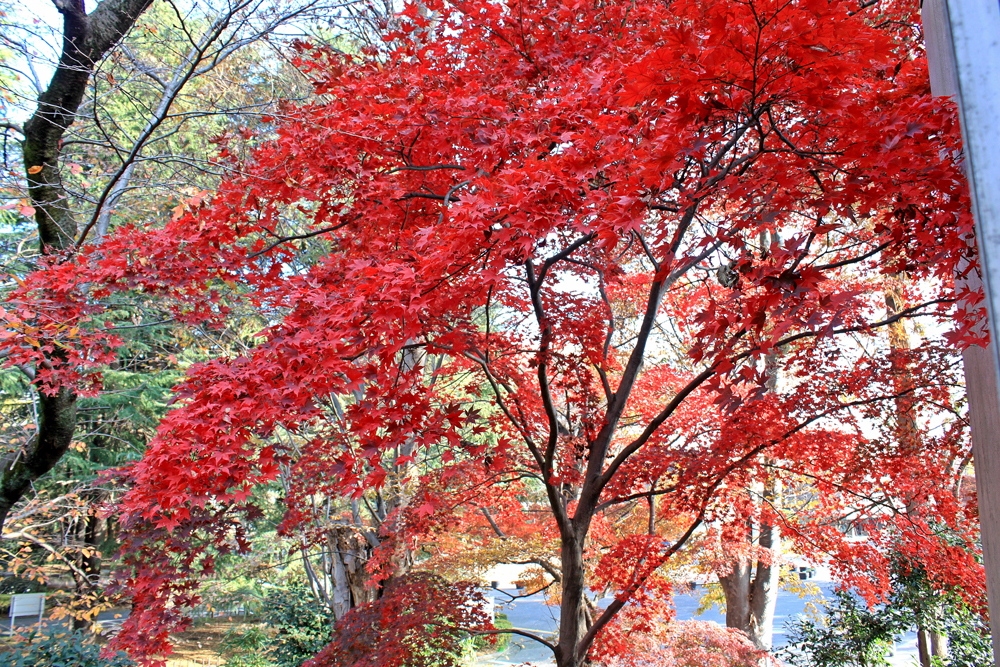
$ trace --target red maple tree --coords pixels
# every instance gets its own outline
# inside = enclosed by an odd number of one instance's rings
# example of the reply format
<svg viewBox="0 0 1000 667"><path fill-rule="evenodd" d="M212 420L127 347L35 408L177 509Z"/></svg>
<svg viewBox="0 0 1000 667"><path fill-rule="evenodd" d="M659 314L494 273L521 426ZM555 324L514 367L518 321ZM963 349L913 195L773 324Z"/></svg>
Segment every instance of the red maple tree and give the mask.
<svg viewBox="0 0 1000 667"><path fill-rule="evenodd" d="M391 579L401 570L391 551L456 530L504 532L496 517L555 539L561 610L558 639L549 642L559 667L630 659L641 636L654 648L668 641L669 584L661 568L696 539L717 538L726 559L768 557L746 544L752 522L777 525L799 553L830 555L844 580L874 598L888 579L891 550L903 551L941 583L980 595L975 501L953 490L969 459L955 346L973 343L979 295L953 293L955 268L976 265L953 106L931 98L911 3L750 0L586 3L548 0L429 2L403 11L388 54L349 55L302 45L297 59L315 83L315 100L286 109L258 150L210 201L197 201L158 232L126 228L68 260L54 258L15 295L26 307L8 312L10 362L26 363L56 345L75 351L40 379L49 388L96 372L114 341L95 327L102 293L136 289L170 301L178 318L214 323L237 301L260 310L272 323L250 353L194 366L144 460L128 472L132 488L123 502L125 585L135 605L116 644L144 657L164 654L216 553L245 549L252 490L288 466L303 497L287 497L290 523L302 519L294 504L314 492L360 497L429 450L444 452L399 513L372 574ZM885 339L887 327L918 316L945 323L913 349L894 349ZM812 499L794 511L752 491L776 480ZM905 273L913 286L905 304L886 313L886 283ZM297 240L322 237L325 251L302 271ZM898 438L894 414L904 403L920 437ZM624 533L608 526L622 509L649 514ZM868 527L869 541L844 539L844 520ZM587 605L591 586L616 595L604 609ZM768 358L777 359L786 382L769 391ZM640 656L673 665L670 650ZM301 234L284 233L289 218L307 227ZM443 360L435 365L414 361L416 352ZM286 433L300 439L294 455L284 443ZM525 498L525 483L538 491L541 502Z"/></svg>

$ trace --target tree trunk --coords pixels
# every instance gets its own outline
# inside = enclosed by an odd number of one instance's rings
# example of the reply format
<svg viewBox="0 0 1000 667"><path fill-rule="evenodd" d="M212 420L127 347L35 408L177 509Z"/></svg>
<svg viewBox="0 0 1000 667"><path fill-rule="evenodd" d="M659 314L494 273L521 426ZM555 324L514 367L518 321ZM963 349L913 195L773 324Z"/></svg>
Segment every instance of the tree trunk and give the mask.
<svg viewBox="0 0 1000 667"><path fill-rule="evenodd" d="M4 524L10 510L31 486L33 482L51 470L68 449L76 427L76 393L64 387L50 397L39 391L39 418L38 431L23 452L14 452L4 458L2 479L0 483L0 528Z"/></svg>
<svg viewBox="0 0 1000 667"><path fill-rule="evenodd" d="M84 0L52 0L63 17L63 46L58 65L47 89L40 95L35 113L25 124L22 148L29 196L34 207L41 252L47 255L74 252L78 229L67 193L62 183L59 164L63 136L76 117L94 67L133 25L152 0L104 0L90 15L86 14ZM67 450L76 428L76 393L65 386L49 396L39 388L40 418L38 432L24 453L5 463L0 489L0 529L10 510L38 478L50 471ZM52 363L65 363L65 355L57 352L51 355Z"/></svg>
<svg viewBox="0 0 1000 667"><path fill-rule="evenodd" d="M913 412L914 398L909 392L913 389L912 373L903 354L911 348L910 338L902 321L898 321L888 326L890 350L897 353L893 358L892 367L894 389L900 394L895 398L896 430L899 448L902 453L913 453L918 449L920 442L920 435ZM884 296L887 316L891 317L902 311L905 306L903 293L905 274L893 274L888 277Z"/></svg>
<svg viewBox="0 0 1000 667"><path fill-rule="evenodd" d="M726 627L740 630L748 635L751 631L750 621L751 615L750 599L752 590L751 581L752 567L748 561L738 560L733 563L731 572L726 575L718 575L726 600Z"/></svg>
<svg viewBox="0 0 1000 667"><path fill-rule="evenodd" d="M331 549L332 585L331 604L335 619L340 620L352 608L351 589L343 554L341 554L336 540L330 538L329 543Z"/></svg>
<svg viewBox="0 0 1000 667"><path fill-rule="evenodd" d="M918 628L918 650L919 660L921 667L931 667L931 649L928 635L930 634L926 629Z"/></svg>
<svg viewBox="0 0 1000 667"><path fill-rule="evenodd" d="M586 664L586 655L581 653L579 648L589 628L589 617L585 602L585 569L583 555L583 540L575 535L564 535L561 541L561 561L562 593L558 642L555 653L557 667L579 667Z"/></svg>
<svg viewBox="0 0 1000 667"><path fill-rule="evenodd" d="M771 550L771 557L769 561L758 560L756 574L750 596L750 638L758 649L770 651L773 643L773 624L780 578L780 566L778 562L781 549L781 534L779 526L762 522L760 529L759 546ZM764 497L780 510L781 504L781 481L772 479L768 481Z"/></svg>
<svg viewBox="0 0 1000 667"><path fill-rule="evenodd" d="M726 598L726 627L742 630L759 650L770 651L773 644L773 624L780 579L781 532L778 525L762 520L757 528L757 535L750 529L751 543L756 536L757 546L770 551L769 557L752 562L742 560L733 563L733 570L727 575L718 575ZM780 511L782 507L782 488L781 481L769 475L761 490L763 504ZM777 352L765 356L766 389L770 393L776 392L779 372L779 357Z"/></svg>
<svg viewBox="0 0 1000 667"><path fill-rule="evenodd" d="M780 572L778 560L781 545L780 530L778 526L761 523L757 540L760 547L771 550L771 558L764 560L759 558L755 563L741 559L733 562L731 571L727 574L719 574L719 580L726 599L726 626L745 632L758 649L768 651L773 647L773 623L777 597ZM780 502L780 492L776 493L777 482L771 480L764 495L774 502Z"/></svg>
<svg viewBox="0 0 1000 667"><path fill-rule="evenodd" d="M102 559L100 547L106 536L106 521L95 512L91 512L80 524L82 528L82 544L89 552L85 554L81 554L78 560L78 567L84 576L74 573L74 578L76 585L75 595L80 607L77 611L82 611L84 606L89 607L93 601L89 599L93 592L99 587L102 564ZM93 625L93 618L76 616L73 620L73 630L89 630Z"/></svg>
<svg viewBox="0 0 1000 667"><path fill-rule="evenodd" d="M942 658L943 660L948 658L948 636L936 631L928 631L933 656Z"/></svg>

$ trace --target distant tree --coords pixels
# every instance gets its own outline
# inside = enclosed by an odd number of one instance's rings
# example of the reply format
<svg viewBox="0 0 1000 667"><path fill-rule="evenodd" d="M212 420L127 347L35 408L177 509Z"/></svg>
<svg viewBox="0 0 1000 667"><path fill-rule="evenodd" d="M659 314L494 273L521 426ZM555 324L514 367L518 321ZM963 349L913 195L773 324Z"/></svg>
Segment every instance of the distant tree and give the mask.
<svg viewBox="0 0 1000 667"><path fill-rule="evenodd" d="M0 294L5 298L34 270L50 261L63 261L81 248L97 243L119 224L158 227L193 197L205 197L223 177L227 166L211 160L214 138L231 134L231 150L260 123L261 114L277 112L277 101L296 97L304 81L277 46L322 28L332 40L344 3L321 0L224 0L206 5L144 0L107 0L88 13L83 0L56 0L63 26L49 26L39 15L38 3L11 2L0 5L0 65L4 170L0 174L0 196L7 200L0 228ZM43 576L71 573L77 589L76 612L92 617L104 557L113 554L114 518L110 527L100 507L113 498L114 484L95 479L100 470L138 457L166 407L172 385L204 350L245 349L246 322L259 318L254 312L232 312L226 324L211 331L178 327L161 303L133 291L100 297L83 290L77 304L95 316L88 320L42 306L37 314L66 335L90 327L114 347L91 351L109 364L98 377L76 379L56 389L38 383L38 366L73 365L65 347L45 345L29 330L25 342L44 348L41 359L13 364L3 350L0 454L5 462L0 483L0 525L6 526L3 568Z"/></svg>

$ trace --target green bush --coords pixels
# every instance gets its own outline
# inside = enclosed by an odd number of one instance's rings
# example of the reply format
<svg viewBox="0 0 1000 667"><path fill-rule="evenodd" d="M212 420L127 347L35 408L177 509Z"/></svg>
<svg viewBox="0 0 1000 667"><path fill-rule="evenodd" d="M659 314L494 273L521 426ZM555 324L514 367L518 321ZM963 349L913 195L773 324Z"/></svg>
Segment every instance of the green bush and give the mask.
<svg viewBox="0 0 1000 667"><path fill-rule="evenodd" d="M316 599L306 586L297 584L285 589L270 589L262 602L261 620L272 628L275 632L268 645L271 660L278 667L298 667L306 660L314 656L331 641L334 618L332 612Z"/></svg>
<svg viewBox="0 0 1000 667"><path fill-rule="evenodd" d="M807 619L795 621L789 625L790 644L779 652L782 660L798 667L886 667L890 664L885 660L891 652L896 630L883 610L870 611L865 603L850 593L839 589L834 591L834 600L826 604L826 617L820 622Z"/></svg>
<svg viewBox="0 0 1000 667"><path fill-rule="evenodd" d="M234 627L227 632L221 643L222 654L227 657L226 667L273 667L274 663L270 658L269 645L272 639L265 628L260 625L255 624Z"/></svg>
<svg viewBox="0 0 1000 667"><path fill-rule="evenodd" d="M78 632L62 633L44 636L31 635L27 641L11 645L12 653L0 655L0 665L8 667L132 667L134 664L125 653L119 652L109 659L100 658L100 647L93 642L93 636L88 633Z"/></svg>
<svg viewBox="0 0 1000 667"><path fill-rule="evenodd" d="M505 650L510 644L511 638L511 634L499 634L497 635L482 635L472 638L472 646L475 651L483 652L481 651L499 652ZM497 613L493 625L498 630L512 629L513 625L509 622L507 615L503 613Z"/></svg>

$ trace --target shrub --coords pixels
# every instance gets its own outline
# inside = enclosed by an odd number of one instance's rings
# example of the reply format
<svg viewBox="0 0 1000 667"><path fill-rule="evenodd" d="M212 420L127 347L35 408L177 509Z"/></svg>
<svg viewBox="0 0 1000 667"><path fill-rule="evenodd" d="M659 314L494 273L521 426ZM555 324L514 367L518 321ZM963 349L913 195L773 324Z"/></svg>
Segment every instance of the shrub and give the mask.
<svg viewBox="0 0 1000 667"><path fill-rule="evenodd" d="M472 640L472 646L475 651L494 651L499 652L504 650L510 645L511 639L511 634L500 634L496 635L483 635L475 636ZM508 619L507 615L502 613L497 613L493 625L498 630L503 630L512 628L513 626Z"/></svg>
<svg viewBox="0 0 1000 667"><path fill-rule="evenodd" d="M227 657L226 667L271 667L275 664L270 657L270 649L271 637L263 626L255 624L234 627L227 632L221 643L222 654Z"/></svg>
<svg viewBox="0 0 1000 667"><path fill-rule="evenodd" d="M93 635L78 631L70 633L61 633L42 636L32 635L25 641L11 645L13 652L2 656L5 667L111 667L133 667L134 663L121 651L108 658L101 658L100 647L93 642Z"/></svg>
<svg viewBox="0 0 1000 667"><path fill-rule="evenodd" d="M270 589L266 595L262 605L261 620L276 631L268 646L270 658L277 667L299 667L305 660L314 656L331 641L334 619L332 612L316 599L305 585L296 584L286 589Z"/></svg>
<svg viewBox="0 0 1000 667"><path fill-rule="evenodd" d="M782 652L782 658L791 664L804 667L867 667L888 666L886 658L891 651L896 630L887 614L880 610L870 611L864 602L848 592L836 589L833 600L826 605L826 617L820 621L805 619L794 622L790 625L790 643Z"/></svg>

